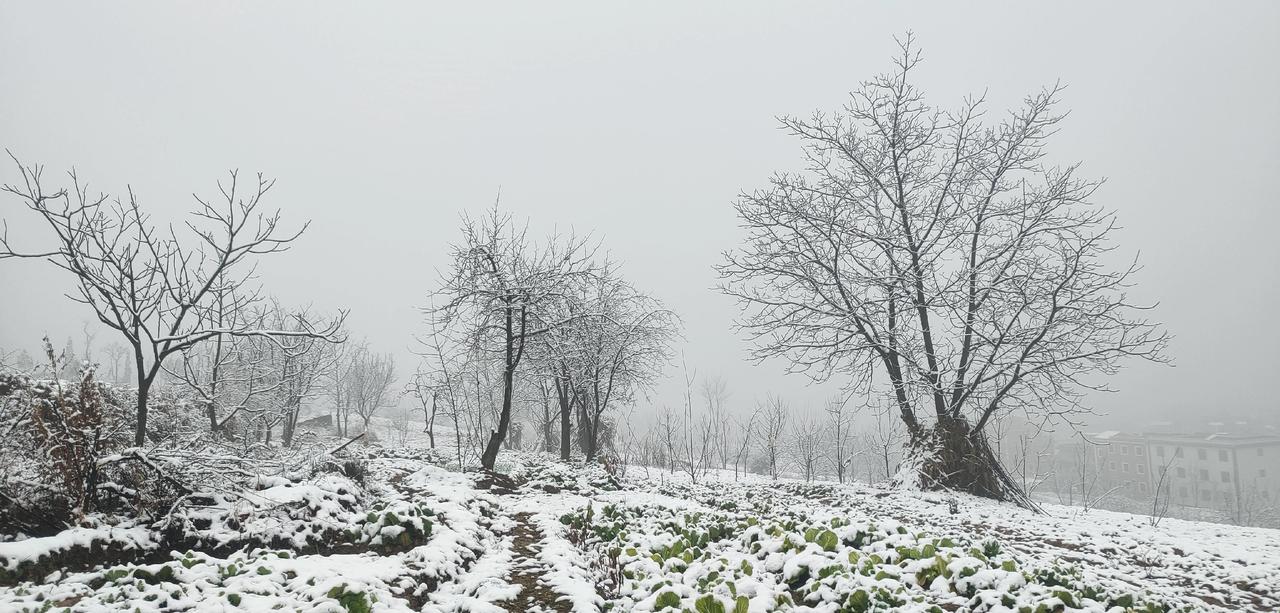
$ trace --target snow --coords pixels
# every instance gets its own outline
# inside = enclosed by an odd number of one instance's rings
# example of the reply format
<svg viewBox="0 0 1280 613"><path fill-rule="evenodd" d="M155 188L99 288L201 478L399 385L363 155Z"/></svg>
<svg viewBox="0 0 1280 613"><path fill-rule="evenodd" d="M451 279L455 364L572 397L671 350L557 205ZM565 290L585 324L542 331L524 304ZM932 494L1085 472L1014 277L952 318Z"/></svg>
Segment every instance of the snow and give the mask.
<svg viewBox="0 0 1280 613"><path fill-rule="evenodd" d="M499 611L529 598L529 610L655 611L670 605L695 611L849 610L958 611L1120 611L1150 603L1158 610L1213 611L1280 611L1280 531L1167 519L1154 527L1143 516L1047 504L1043 515L988 500L852 484L811 483L713 471L695 483L686 476L630 466L621 484L597 467L571 466L532 454L504 453L501 463L520 484L512 491L482 489L476 473L458 473L430 463L434 454L371 453L366 460L366 479L361 486L337 474L320 474L307 480L260 479L253 490L214 498L216 504L188 512L180 520L205 526L190 533L207 545L247 543L250 536L277 546L251 546L221 557L195 551L155 558L161 543L153 528L140 524L75 528L50 537L0 543L0 560L9 571L64 550L109 544L150 556L147 561L56 572L42 581L0 586L0 611L34 611L50 606L85 612L124 610L153 611L307 610L322 611ZM533 546L516 547L517 534L533 535ZM345 544L320 552L316 547L335 539ZM525 594L525 585L537 585L539 594Z"/></svg>
<svg viewBox="0 0 1280 613"><path fill-rule="evenodd" d="M15 570L21 563L35 562L56 552L69 550L78 547L88 547L93 544L105 545L117 545L127 550L147 551L155 548L158 544L152 532L143 526L133 525L125 527L110 526L96 527L78 527L66 530L52 536L31 538L16 541L0 542L0 561L6 570Z"/></svg>

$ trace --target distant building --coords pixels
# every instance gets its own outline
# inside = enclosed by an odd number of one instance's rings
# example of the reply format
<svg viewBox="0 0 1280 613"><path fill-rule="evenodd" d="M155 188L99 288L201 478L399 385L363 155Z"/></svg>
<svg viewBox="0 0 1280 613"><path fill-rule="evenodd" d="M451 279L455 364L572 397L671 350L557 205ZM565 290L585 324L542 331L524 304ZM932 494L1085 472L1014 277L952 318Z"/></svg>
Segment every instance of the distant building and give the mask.
<svg viewBox="0 0 1280 613"><path fill-rule="evenodd" d="M1214 434L1205 436L1185 435L1155 435L1147 437L1150 451L1160 470L1168 469L1169 494L1173 503L1196 507L1240 509L1247 506L1280 502L1280 478L1275 467L1280 466L1280 436L1268 435Z"/></svg>
<svg viewBox="0 0 1280 613"><path fill-rule="evenodd" d="M1099 483L1106 488L1120 488L1136 499L1146 498L1160 487L1169 497L1169 501L1180 506L1228 510L1238 513L1251 507L1270 506L1280 502L1280 436L1272 434L1210 434L1128 433L1109 431L1085 436L1095 446L1093 451Z"/></svg>
<svg viewBox="0 0 1280 613"><path fill-rule="evenodd" d="M1099 480L1104 488L1120 487L1133 499L1144 499L1154 491L1156 481L1151 478L1152 466L1145 436L1112 431L1108 431L1089 438L1098 445L1095 450Z"/></svg>

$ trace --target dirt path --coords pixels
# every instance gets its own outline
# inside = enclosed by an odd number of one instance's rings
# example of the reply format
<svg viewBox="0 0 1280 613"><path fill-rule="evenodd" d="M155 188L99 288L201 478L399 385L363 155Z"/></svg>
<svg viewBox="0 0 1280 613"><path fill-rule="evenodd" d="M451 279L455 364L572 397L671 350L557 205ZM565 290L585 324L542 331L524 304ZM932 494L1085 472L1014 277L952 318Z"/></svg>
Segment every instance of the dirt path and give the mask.
<svg viewBox="0 0 1280 613"><path fill-rule="evenodd" d="M512 560L511 573L505 578L509 583L521 586L520 593L515 599L499 603L504 609L513 613L572 613L571 603L561 599L564 595L545 585L540 579L547 569L538 557L543 536L540 531L531 521L533 514L528 512L518 512L511 516L515 526L506 534L512 537ZM519 483L501 474L491 473L477 481L477 487L504 497L516 496Z"/></svg>
<svg viewBox="0 0 1280 613"><path fill-rule="evenodd" d="M517 526L512 530L514 559L512 571L506 580L521 587L521 592L515 600L502 603L505 609L514 613L520 613L540 611L547 612L569 613L573 610L568 603L560 599L562 595L542 583L539 578L545 569L542 563L538 561L541 537L540 531L531 523L532 513L522 512L512 516Z"/></svg>

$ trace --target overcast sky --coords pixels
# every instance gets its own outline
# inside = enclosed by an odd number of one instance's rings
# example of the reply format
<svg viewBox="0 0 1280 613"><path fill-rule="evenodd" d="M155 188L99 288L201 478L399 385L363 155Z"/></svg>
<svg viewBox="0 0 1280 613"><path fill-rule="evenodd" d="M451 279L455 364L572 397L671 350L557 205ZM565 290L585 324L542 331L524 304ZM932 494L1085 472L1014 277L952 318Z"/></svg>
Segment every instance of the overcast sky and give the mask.
<svg viewBox="0 0 1280 613"><path fill-rule="evenodd" d="M731 204L737 191L762 186L773 170L800 168L799 144L778 130L775 116L837 108L858 82L888 68L894 35L913 29L926 55L917 80L935 105L953 107L964 94L986 91L996 111L1061 78L1070 115L1050 151L1058 161L1083 161L1084 174L1109 178L1096 199L1119 213L1121 249L1145 262L1136 297L1161 303L1156 315L1173 333L1174 368L1135 364L1110 381L1120 392L1093 398L1097 408L1133 425L1151 416L1208 413L1280 414L1272 384L1280 370L1274 312L1280 295L1277 182L1280 178L1280 3L1060 3L960 5L813 3L723 3L720 8L682 3L473 3L337 6L326 3L4 3L0 4L0 145L56 174L74 165L96 188L115 193L130 185L158 221L176 220L230 168L263 172L279 180L267 204L282 209L287 222L313 221L310 230L291 252L263 260L262 282L285 302L351 309L350 328L380 349L397 353L402 374L414 368L410 336L421 328L418 311L457 232L459 213L487 207L500 187L504 205L540 231L557 227L594 232L623 264L626 275L680 313L687 326L686 360L699 373L720 373L729 381L734 403L746 404L772 389L816 407L825 391L806 388L804 378L781 376L782 364L750 365L729 323L737 311L730 300L713 292L713 264L739 237ZM47 331L59 346L91 314L61 297L69 281L46 263L0 261L0 346L34 349ZM20 246L48 244L17 199L3 197L0 212ZM658 401L678 403L678 386L671 381ZM14 167L0 164L0 181L14 181Z"/></svg>

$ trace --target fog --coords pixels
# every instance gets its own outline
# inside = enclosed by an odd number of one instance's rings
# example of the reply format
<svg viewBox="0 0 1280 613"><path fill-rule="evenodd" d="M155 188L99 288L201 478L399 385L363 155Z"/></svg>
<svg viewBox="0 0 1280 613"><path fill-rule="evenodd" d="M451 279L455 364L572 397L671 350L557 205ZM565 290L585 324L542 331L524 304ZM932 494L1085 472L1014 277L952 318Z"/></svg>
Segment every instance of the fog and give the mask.
<svg viewBox="0 0 1280 613"><path fill-rule="evenodd" d="M776 116L837 108L859 81L889 68L894 35L913 29L925 54L918 81L935 105L954 108L965 94L987 92L993 116L1057 79L1069 85L1062 100L1073 111L1049 150L1059 162L1083 161L1083 174L1109 178L1095 199L1120 214L1118 263L1139 253L1145 267L1132 294L1138 302L1159 302L1154 314L1175 336L1169 350L1174 367L1135 362L1108 382L1119 391L1089 397L1109 426L1136 427L1155 419L1225 418L1277 419L1271 382L1280 366L1272 311L1280 295L1280 245L1272 238L1280 216L1274 189L1280 154L1280 4L1234 3L1230 12L1206 3L927 6L737 3L733 11L679 4L405 5L377 14L330 4L137 3L0 5L0 145L53 175L73 167L97 189L120 194L130 185L157 222L176 221L232 167L277 178L267 204L281 209L287 224L312 223L292 251L262 260L261 283L287 303L350 309L349 328L379 349L396 353L402 375L413 371L412 337L464 211L480 211L496 198L539 233L558 228L593 233L622 264L626 276L680 314L685 326L684 361L692 371L725 377L736 405L773 391L815 408L840 382L815 387L777 363L750 364L744 343L730 326L738 308L713 290L720 254L740 240L732 203L737 192L762 186L773 171L801 168L800 144L777 128ZM35 350L42 335L79 340L88 309L63 298L71 279L44 262L0 261L0 347ZM0 208L15 246L39 248L48 238L16 198L4 196ZM647 406L682 401L678 362ZM16 181L16 167L0 163L0 182Z"/></svg>

